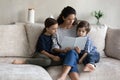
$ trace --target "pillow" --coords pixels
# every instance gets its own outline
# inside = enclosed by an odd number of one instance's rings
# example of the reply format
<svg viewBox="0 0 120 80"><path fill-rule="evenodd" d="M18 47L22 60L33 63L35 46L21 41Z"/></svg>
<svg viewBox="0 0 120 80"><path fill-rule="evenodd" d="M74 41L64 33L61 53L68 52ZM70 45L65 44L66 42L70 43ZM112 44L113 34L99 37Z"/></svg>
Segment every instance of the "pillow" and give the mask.
<svg viewBox="0 0 120 80"><path fill-rule="evenodd" d="M107 33L106 42L105 52L107 56L112 57L118 59L120 59L120 36L119 38L120 34L120 29L115 29L109 28Z"/></svg>
<svg viewBox="0 0 120 80"><path fill-rule="evenodd" d="M105 25L91 25L91 29L88 35L89 35L92 40L94 44L97 48L97 49L100 53L101 58L102 57L106 57L105 53L104 52L105 45L105 41L107 29L108 27Z"/></svg>
<svg viewBox="0 0 120 80"><path fill-rule="evenodd" d="M29 23L25 25L28 37L29 44L30 48L30 52L31 54L34 53L36 44L39 36L42 31L44 27L44 24L34 23L36 24Z"/></svg>
<svg viewBox="0 0 120 80"><path fill-rule="evenodd" d="M19 56L26 57L30 56L28 53L29 46L28 43L27 39L24 25L20 24L16 25L16 24L12 25L0 25L0 56Z"/></svg>

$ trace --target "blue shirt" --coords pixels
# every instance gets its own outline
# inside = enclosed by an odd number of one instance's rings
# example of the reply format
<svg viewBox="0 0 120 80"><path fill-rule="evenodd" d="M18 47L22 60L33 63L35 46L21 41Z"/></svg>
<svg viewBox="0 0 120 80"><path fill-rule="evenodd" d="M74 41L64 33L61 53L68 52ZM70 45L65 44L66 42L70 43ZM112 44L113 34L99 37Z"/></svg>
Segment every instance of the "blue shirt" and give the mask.
<svg viewBox="0 0 120 80"><path fill-rule="evenodd" d="M42 34L41 36L40 34L40 38L39 36L36 47L36 52L42 52L40 51L44 50L48 52L51 53L52 45L53 44L52 40L52 36L50 36Z"/></svg>
<svg viewBox="0 0 120 80"><path fill-rule="evenodd" d="M92 39L91 41L90 37L87 36L87 39L84 50L86 50L84 51L90 54L96 52L97 52L97 48L93 45Z"/></svg>

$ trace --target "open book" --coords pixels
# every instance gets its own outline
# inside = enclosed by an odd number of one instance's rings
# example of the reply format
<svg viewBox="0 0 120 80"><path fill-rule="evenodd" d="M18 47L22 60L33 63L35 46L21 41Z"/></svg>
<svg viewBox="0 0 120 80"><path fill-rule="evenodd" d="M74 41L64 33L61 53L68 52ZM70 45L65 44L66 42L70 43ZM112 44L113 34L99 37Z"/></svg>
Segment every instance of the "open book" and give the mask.
<svg viewBox="0 0 120 80"><path fill-rule="evenodd" d="M87 37L69 37L65 36L62 40L61 45L62 49L63 49L67 47L69 47L73 49L77 46L82 50L84 49L87 39Z"/></svg>

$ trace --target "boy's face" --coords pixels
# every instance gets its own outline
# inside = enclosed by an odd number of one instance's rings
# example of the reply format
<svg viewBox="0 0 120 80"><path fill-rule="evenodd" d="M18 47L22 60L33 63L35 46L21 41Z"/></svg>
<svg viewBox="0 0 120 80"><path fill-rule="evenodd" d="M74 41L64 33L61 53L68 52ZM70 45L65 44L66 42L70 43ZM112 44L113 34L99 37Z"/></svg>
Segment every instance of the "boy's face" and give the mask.
<svg viewBox="0 0 120 80"><path fill-rule="evenodd" d="M79 37L83 37L87 35L87 32L84 27L82 28L78 28L77 33L78 38Z"/></svg>
<svg viewBox="0 0 120 80"><path fill-rule="evenodd" d="M58 24L55 24L53 25L48 28L47 27L47 32L52 35L56 33L58 26Z"/></svg>

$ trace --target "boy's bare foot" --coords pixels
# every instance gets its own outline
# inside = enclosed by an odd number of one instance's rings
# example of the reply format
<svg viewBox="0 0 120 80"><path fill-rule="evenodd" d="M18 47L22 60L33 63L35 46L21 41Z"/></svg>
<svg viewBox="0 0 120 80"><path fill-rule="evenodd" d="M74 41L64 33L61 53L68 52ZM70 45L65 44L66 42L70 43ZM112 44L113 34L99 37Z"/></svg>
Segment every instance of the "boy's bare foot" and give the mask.
<svg viewBox="0 0 120 80"><path fill-rule="evenodd" d="M12 64L25 64L25 60L13 60Z"/></svg>
<svg viewBox="0 0 120 80"><path fill-rule="evenodd" d="M92 64L86 64L85 69L84 67L83 71L91 72L95 70L95 66Z"/></svg>

